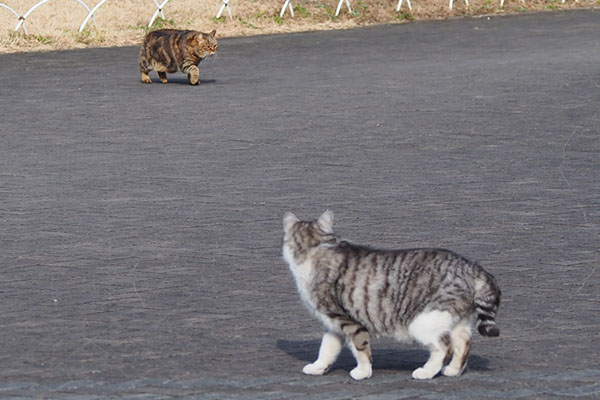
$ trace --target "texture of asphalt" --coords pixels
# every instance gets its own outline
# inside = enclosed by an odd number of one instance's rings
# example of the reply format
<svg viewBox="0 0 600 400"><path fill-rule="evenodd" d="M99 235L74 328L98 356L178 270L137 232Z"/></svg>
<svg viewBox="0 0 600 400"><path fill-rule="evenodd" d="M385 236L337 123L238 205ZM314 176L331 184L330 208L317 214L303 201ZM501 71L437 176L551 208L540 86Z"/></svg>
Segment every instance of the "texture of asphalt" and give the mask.
<svg viewBox="0 0 600 400"><path fill-rule="evenodd" d="M137 47L25 54L0 55L0 398L130 399L337 399L598 398L600 394L600 253L600 11L571 12L402 24L344 31L223 39L217 57L200 65L202 85L190 87L182 74L172 75L170 84L141 85L137 65ZM374 342L374 376L356 383L347 375L354 362L346 350L331 372L319 378L301 375L302 366L316 357L322 328L304 309L280 253L283 212L292 211L303 218L315 218L328 207L336 213L335 228L347 240L384 247L442 246L480 262L498 278L504 295L498 319L502 334L498 339L475 338L467 372L461 377L413 381L410 372L426 360L426 351L381 338Z"/></svg>

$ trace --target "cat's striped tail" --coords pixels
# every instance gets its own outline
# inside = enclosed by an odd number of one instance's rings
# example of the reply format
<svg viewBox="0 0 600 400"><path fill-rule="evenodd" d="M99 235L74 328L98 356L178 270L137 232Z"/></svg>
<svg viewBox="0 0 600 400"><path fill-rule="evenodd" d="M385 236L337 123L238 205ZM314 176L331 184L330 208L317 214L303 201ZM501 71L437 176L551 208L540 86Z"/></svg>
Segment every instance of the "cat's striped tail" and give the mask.
<svg viewBox="0 0 600 400"><path fill-rule="evenodd" d="M476 291L474 300L475 304L475 311L477 315L477 329L481 335L491 337L499 336L501 330L497 327L495 319L500 303L501 292L493 276L483 270L483 273L477 281Z"/></svg>

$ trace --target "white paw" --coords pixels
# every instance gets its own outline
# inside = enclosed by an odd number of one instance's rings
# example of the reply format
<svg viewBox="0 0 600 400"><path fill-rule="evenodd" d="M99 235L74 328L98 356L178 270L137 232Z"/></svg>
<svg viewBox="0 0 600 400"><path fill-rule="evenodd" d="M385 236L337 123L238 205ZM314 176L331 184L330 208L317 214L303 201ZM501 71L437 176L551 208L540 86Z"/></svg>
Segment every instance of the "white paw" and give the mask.
<svg viewBox="0 0 600 400"><path fill-rule="evenodd" d="M419 368L415 370L414 370L411 376L415 379L429 379L433 378L436 374L424 368Z"/></svg>
<svg viewBox="0 0 600 400"><path fill-rule="evenodd" d="M442 374L449 377L453 377L461 375L462 371L454 367L452 367L448 365L443 368L442 369Z"/></svg>
<svg viewBox="0 0 600 400"><path fill-rule="evenodd" d="M302 371L304 374L311 375L322 375L327 371L327 367L329 366L325 365L315 362L315 363L308 364L304 367Z"/></svg>
<svg viewBox="0 0 600 400"><path fill-rule="evenodd" d="M372 368L369 364L368 366L357 367L350 371L350 376L355 380L360 380L370 378L372 375Z"/></svg>

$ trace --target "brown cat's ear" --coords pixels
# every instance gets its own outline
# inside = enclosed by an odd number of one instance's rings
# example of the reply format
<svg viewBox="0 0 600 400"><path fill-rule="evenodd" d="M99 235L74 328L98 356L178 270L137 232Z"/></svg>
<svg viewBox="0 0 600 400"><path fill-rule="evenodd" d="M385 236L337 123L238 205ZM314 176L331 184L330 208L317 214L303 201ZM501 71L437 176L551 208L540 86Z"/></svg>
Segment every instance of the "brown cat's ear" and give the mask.
<svg viewBox="0 0 600 400"><path fill-rule="evenodd" d="M299 220L293 213L289 212L288 212L284 215L283 222L284 232L287 232L295 223L299 221Z"/></svg>
<svg viewBox="0 0 600 400"><path fill-rule="evenodd" d="M213 38L216 36L216 30L212 30L209 35Z"/></svg>

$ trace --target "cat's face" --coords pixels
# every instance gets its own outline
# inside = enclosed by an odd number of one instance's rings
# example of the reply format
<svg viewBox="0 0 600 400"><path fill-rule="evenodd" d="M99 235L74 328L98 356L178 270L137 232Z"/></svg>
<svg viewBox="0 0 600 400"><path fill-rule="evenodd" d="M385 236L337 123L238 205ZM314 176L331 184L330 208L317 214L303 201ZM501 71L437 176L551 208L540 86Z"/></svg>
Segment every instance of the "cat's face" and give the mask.
<svg viewBox="0 0 600 400"><path fill-rule="evenodd" d="M317 221L300 221L293 213L286 213L283 220L284 234L284 245L295 251L311 248L317 246L322 243L331 242L335 237L332 227L333 221L333 213L328 210L323 213Z"/></svg>
<svg viewBox="0 0 600 400"><path fill-rule="evenodd" d="M204 58L217 53L218 47L218 43L216 39L216 30L212 30L209 34L203 33L199 33L196 38L194 42L194 51L199 57Z"/></svg>

